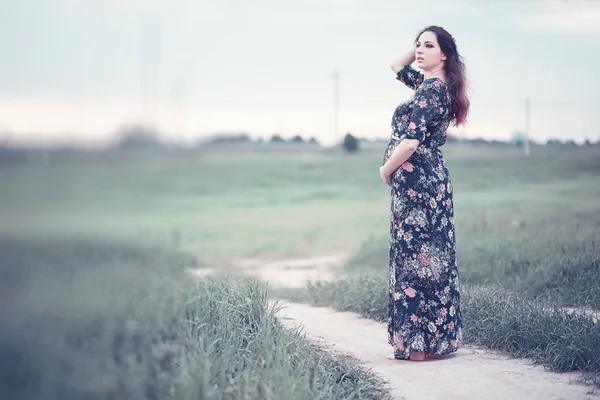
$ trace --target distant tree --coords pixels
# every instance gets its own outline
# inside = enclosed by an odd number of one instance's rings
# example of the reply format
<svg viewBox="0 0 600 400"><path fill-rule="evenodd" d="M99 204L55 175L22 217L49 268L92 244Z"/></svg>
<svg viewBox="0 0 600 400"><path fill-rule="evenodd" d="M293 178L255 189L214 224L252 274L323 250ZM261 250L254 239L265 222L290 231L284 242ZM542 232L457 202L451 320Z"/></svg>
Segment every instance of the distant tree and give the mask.
<svg viewBox="0 0 600 400"><path fill-rule="evenodd" d="M526 135L518 131L514 133L512 137L512 142L518 147L523 147L525 143L526 137Z"/></svg>
<svg viewBox="0 0 600 400"><path fill-rule="evenodd" d="M478 138L469 139L466 141L472 144L480 145L484 145L489 143L488 140L485 139L481 137L476 137Z"/></svg>
<svg viewBox="0 0 600 400"><path fill-rule="evenodd" d="M279 134L275 134L271 137L270 142L273 143L284 143L285 141Z"/></svg>
<svg viewBox="0 0 600 400"><path fill-rule="evenodd" d="M141 125L133 125L129 126L126 126L119 130L117 135L120 139L117 146L121 148L132 149L148 149L161 147L158 136L158 132L152 128Z"/></svg>
<svg viewBox="0 0 600 400"><path fill-rule="evenodd" d="M358 145L358 141L351 133L347 133L344 138L342 145L343 149L347 152L354 152L358 151L359 146Z"/></svg>
<svg viewBox="0 0 600 400"><path fill-rule="evenodd" d="M588 147L592 145L589 139L587 137L584 142L584 146Z"/></svg>
<svg viewBox="0 0 600 400"><path fill-rule="evenodd" d="M571 147L578 147L577 143L573 140L572 139L565 141L565 145Z"/></svg>
<svg viewBox="0 0 600 400"><path fill-rule="evenodd" d="M252 140L248 134L244 133L232 134L223 133L221 134L217 134L212 137L208 142L214 144L224 144L241 143L245 143L252 142Z"/></svg>
<svg viewBox="0 0 600 400"><path fill-rule="evenodd" d="M304 143L304 139L299 135L294 136L291 140L291 142L296 143Z"/></svg>
<svg viewBox="0 0 600 400"><path fill-rule="evenodd" d="M316 138L312 137L311 137L309 141L309 143L314 144L319 144L319 143Z"/></svg>

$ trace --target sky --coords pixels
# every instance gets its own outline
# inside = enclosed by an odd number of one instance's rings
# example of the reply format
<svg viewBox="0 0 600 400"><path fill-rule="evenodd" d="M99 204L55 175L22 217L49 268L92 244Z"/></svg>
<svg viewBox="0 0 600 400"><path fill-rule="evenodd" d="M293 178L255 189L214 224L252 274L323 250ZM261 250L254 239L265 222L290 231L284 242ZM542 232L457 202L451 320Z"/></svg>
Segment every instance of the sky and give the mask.
<svg viewBox="0 0 600 400"><path fill-rule="evenodd" d="M600 60L600 0L422 0L418 1L378 0L163 0L0 0L0 137L18 143L103 144L123 126L140 123L155 126L170 140L191 141L214 133L245 132L256 138L274 135L315 137L325 144L339 141L346 132L369 138L388 138L393 109L411 95L411 90L395 79L389 62L412 47L417 31L430 24L441 25L453 34L466 64L471 107L467 126L452 131L461 136L506 140L517 130L525 129L525 101L530 98L530 137L541 142L551 138L579 141L600 139L600 74L596 73ZM332 72L339 70L339 131L334 133L334 94Z"/></svg>

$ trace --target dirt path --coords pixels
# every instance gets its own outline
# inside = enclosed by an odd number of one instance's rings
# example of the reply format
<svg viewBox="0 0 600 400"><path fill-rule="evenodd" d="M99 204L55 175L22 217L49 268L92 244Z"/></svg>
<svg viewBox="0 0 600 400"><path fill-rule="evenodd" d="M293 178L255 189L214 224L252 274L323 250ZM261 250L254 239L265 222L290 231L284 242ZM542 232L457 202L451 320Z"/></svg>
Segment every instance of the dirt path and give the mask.
<svg viewBox="0 0 600 400"><path fill-rule="evenodd" d="M600 400L600 394L591 393L593 388L573 381L580 375L576 373L559 374L548 372L526 360L510 358L498 352L467 346L454 355L444 359L416 362L387 360L386 356L391 355L391 348L387 343L386 328L385 324L362 318L356 314L277 300L283 307L279 314L285 324L291 327L301 324L309 337L326 348L350 354L387 381L388 386L395 399L420 400L483 399L536 400L581 399ZM258 259L237 260L234 264L243 273L267 281L271 287L284 286L298 287L310 280L334 280L343 276L342 266L346 258L342 253L302 259L270 261Z"/></svg>
<svg viewBox="0 0 600 400"><path fill-rule="evenodd" d="M234 260L233 267L247 275L255 277L268 282L270 286L277 287L301 287L306 285L310 281L331 281L339 278L343 273L342 267L347 259L347 255L340 253L325 255L299 259L279 260L265 262L265 260L260 258L253 258Z"/></svg>
<svg viewBox="0 0 600 400"><path fill-rule="evenodd" d="M590 388L571 381L577 377L576 373L562 374L551 373L524 360L511 359L496 352L470 347L463 347L456 355L443 359L418 362L386 360L386 356L391 353L391 347L387 345L386 328L384 324L361 318L354 313L341 312L330 309L293 303L284 303L283 307L279 314L284 322L290 327L301 324L308 336L325 347L345 353L350 353L363 362L364 366L372 370L387 381L394 398L411 400L464 399L554 400L563 399L599 399L600 396L588 394Z"/></svg>

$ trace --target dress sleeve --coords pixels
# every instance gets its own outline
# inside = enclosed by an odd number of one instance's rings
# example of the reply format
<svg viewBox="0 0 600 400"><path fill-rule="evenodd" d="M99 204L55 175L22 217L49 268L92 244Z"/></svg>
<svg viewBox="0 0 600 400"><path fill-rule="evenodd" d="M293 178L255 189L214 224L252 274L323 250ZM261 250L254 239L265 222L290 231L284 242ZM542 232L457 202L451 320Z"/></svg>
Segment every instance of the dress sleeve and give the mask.
<svg viewBox="0 0 600 400"><path fill-rule="evenodd" d="M433 85L429 85L420 88L416 92L413 99L413 108L405 133L404 138L417 139L420 143L424 141L427 135L429 126L437 121L444 111L442 104L442 97L440 91L436 89Z"/></svg>
<svg viewBox="0 0 600 400"><path fill-rule="evenodd" d="M407 65L400 70L397 74L396 79L403 83L411 89L416 90L421 83L423 82L424 76L422 73L416 70L409 65Z"/></svg>

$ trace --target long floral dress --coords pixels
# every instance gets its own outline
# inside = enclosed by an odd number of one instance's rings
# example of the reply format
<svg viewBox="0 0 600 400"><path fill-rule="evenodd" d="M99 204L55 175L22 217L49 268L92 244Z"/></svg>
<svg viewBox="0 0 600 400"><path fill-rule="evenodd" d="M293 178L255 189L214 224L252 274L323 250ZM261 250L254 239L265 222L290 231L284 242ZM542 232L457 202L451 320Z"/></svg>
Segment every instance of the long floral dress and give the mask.
<svg viewBox="0 0 600 400"><path fill-rule="evenodd" d="M442 355L454 352L462 346L462 318L460 306L459 274L457 268L453 200L453 189L446 163L440 148L446 142L446 131L451 121L451 99L445 82L437 78L424 79L423 74L407 65L398 73L396 78L415 91L411 98L397 107L392 118L392 132L383 160L384 164L402 139L407 138L419 139L419 144L415 152L392 174L389 270L388 343L393 346L395 359L408 359L411 352Z"/></svg>

